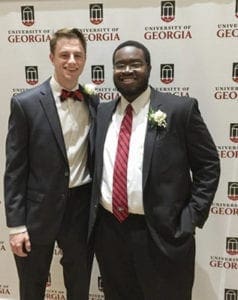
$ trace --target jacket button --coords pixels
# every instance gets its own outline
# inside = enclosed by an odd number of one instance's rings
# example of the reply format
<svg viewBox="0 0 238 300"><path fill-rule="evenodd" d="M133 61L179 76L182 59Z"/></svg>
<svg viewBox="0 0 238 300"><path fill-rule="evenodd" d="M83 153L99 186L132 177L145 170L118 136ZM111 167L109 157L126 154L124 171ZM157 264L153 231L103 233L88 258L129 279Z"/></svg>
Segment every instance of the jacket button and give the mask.
<svg viewBox="0 0 238 300"><path fill-rule="evenodd" d="M69 172L67 171L65 171L64 175L66 176L64 177L69 177Z"/></svg>

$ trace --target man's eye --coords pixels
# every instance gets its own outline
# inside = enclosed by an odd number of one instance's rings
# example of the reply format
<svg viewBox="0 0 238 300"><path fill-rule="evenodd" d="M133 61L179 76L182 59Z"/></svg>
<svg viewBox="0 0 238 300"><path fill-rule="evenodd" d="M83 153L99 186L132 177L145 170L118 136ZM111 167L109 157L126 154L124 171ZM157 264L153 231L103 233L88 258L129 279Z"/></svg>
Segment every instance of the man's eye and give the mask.
<svg viewBox="0 0 238 300"><path fill-rule="evenodd" d="M119 70L125 69L125 65L123 64L117 64L116 63L115 68Z"/></svg>
<svg viewBox="0 0 238 300"><path fill-rule="evenodd" d="M82 59L83 57L83 55L81 54L75 54L74 57L78 59Z"/></svg>
<svg viewBox="0 0 238 300"><path fill-rule="evenodd" d="M142 67L142 63L138 62L137 62L130 64L130 67L135 69L140 68Z"/></svg>

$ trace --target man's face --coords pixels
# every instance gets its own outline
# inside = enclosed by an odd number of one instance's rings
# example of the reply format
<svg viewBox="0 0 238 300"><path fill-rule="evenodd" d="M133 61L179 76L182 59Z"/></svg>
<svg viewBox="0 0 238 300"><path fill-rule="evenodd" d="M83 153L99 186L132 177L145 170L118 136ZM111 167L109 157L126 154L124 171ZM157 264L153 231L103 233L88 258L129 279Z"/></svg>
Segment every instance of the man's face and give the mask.
<svg viewBox="0 0 238 300"><path fill-rule="evenodd" d="M71 39L66 38L62 38L57 41L54 53L50 53L50 59L55 69L55 77L61 86L67 89L71 89L78 83L78 79L82 72L86 61L86 55L83 47L81 43L78 39L70 38Z"/></svg>
<svg viewBox="0 0 238 300"><path fill-rule="evenodd" d="M133 46L127 46L120 49L115 53L113 71L113 75L114 83L120 93L130 102L134 101L139 95L145 91L147 87L150 74L151 67L145 62L144 54L142 50Z"/></svg>

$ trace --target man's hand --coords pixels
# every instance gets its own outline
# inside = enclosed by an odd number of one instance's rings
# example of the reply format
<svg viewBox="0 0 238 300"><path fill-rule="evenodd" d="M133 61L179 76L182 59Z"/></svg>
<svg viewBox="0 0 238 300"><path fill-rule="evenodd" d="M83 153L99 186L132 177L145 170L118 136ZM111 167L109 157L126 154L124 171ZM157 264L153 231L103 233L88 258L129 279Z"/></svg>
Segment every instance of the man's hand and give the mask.
<svg viewBox="0 0 238 300"><path fill-rule="evenodd" d="M31 250L31 245L29 237L27 230L26 232L14 234L10 234L9 238L9 242L11 247L12 252L16 255L21 257L25 257L27 256L27 252L30 252Z"/></svg>

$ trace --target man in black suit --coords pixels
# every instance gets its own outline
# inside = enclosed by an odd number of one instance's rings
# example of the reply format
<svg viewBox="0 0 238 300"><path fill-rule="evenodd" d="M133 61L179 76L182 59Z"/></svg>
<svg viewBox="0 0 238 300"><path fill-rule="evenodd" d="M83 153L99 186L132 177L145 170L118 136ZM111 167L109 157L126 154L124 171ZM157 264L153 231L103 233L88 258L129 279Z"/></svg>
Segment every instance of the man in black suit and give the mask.
<svg viewBox="0 0 238 300"><path fill-rule="evenodd" d="M218 185L220 166L216 147L201 116L196 99L160 93L148 85L151 68L150 53L144 45L135 41L128 41L118 45L113 54L113 76L115 85L121 94L119 99L98 106L97 123L95 168L90 215L89 238L95 240L95 250L102 278L106 300L190 300L194 278L195 244L195 226L202 228L209 214L209 209ZM129 139L129 155L126 147Z"/></svg>
<svg viewBox="0 0 238 300"><path fill-rule="evenodd" d="M10 245L15 257L20 283L20 300L44 300L45 289L56 240L63 253L61 261L63 268L65 286L67 291L67 299L74 300L88 300L88 295L92 256L91 251L87 246L87 241L89 206L91 193L91 170L94 134L94 122L98 101L97 97L88 94L78 82L86 61L86 42L82 33L76 29L62 29L55 32L50 42L50 59L54 67L54 75L42 84L21 94L12 97L6 148L5 195L5 201L7 225L10 229Z"/></svg>

